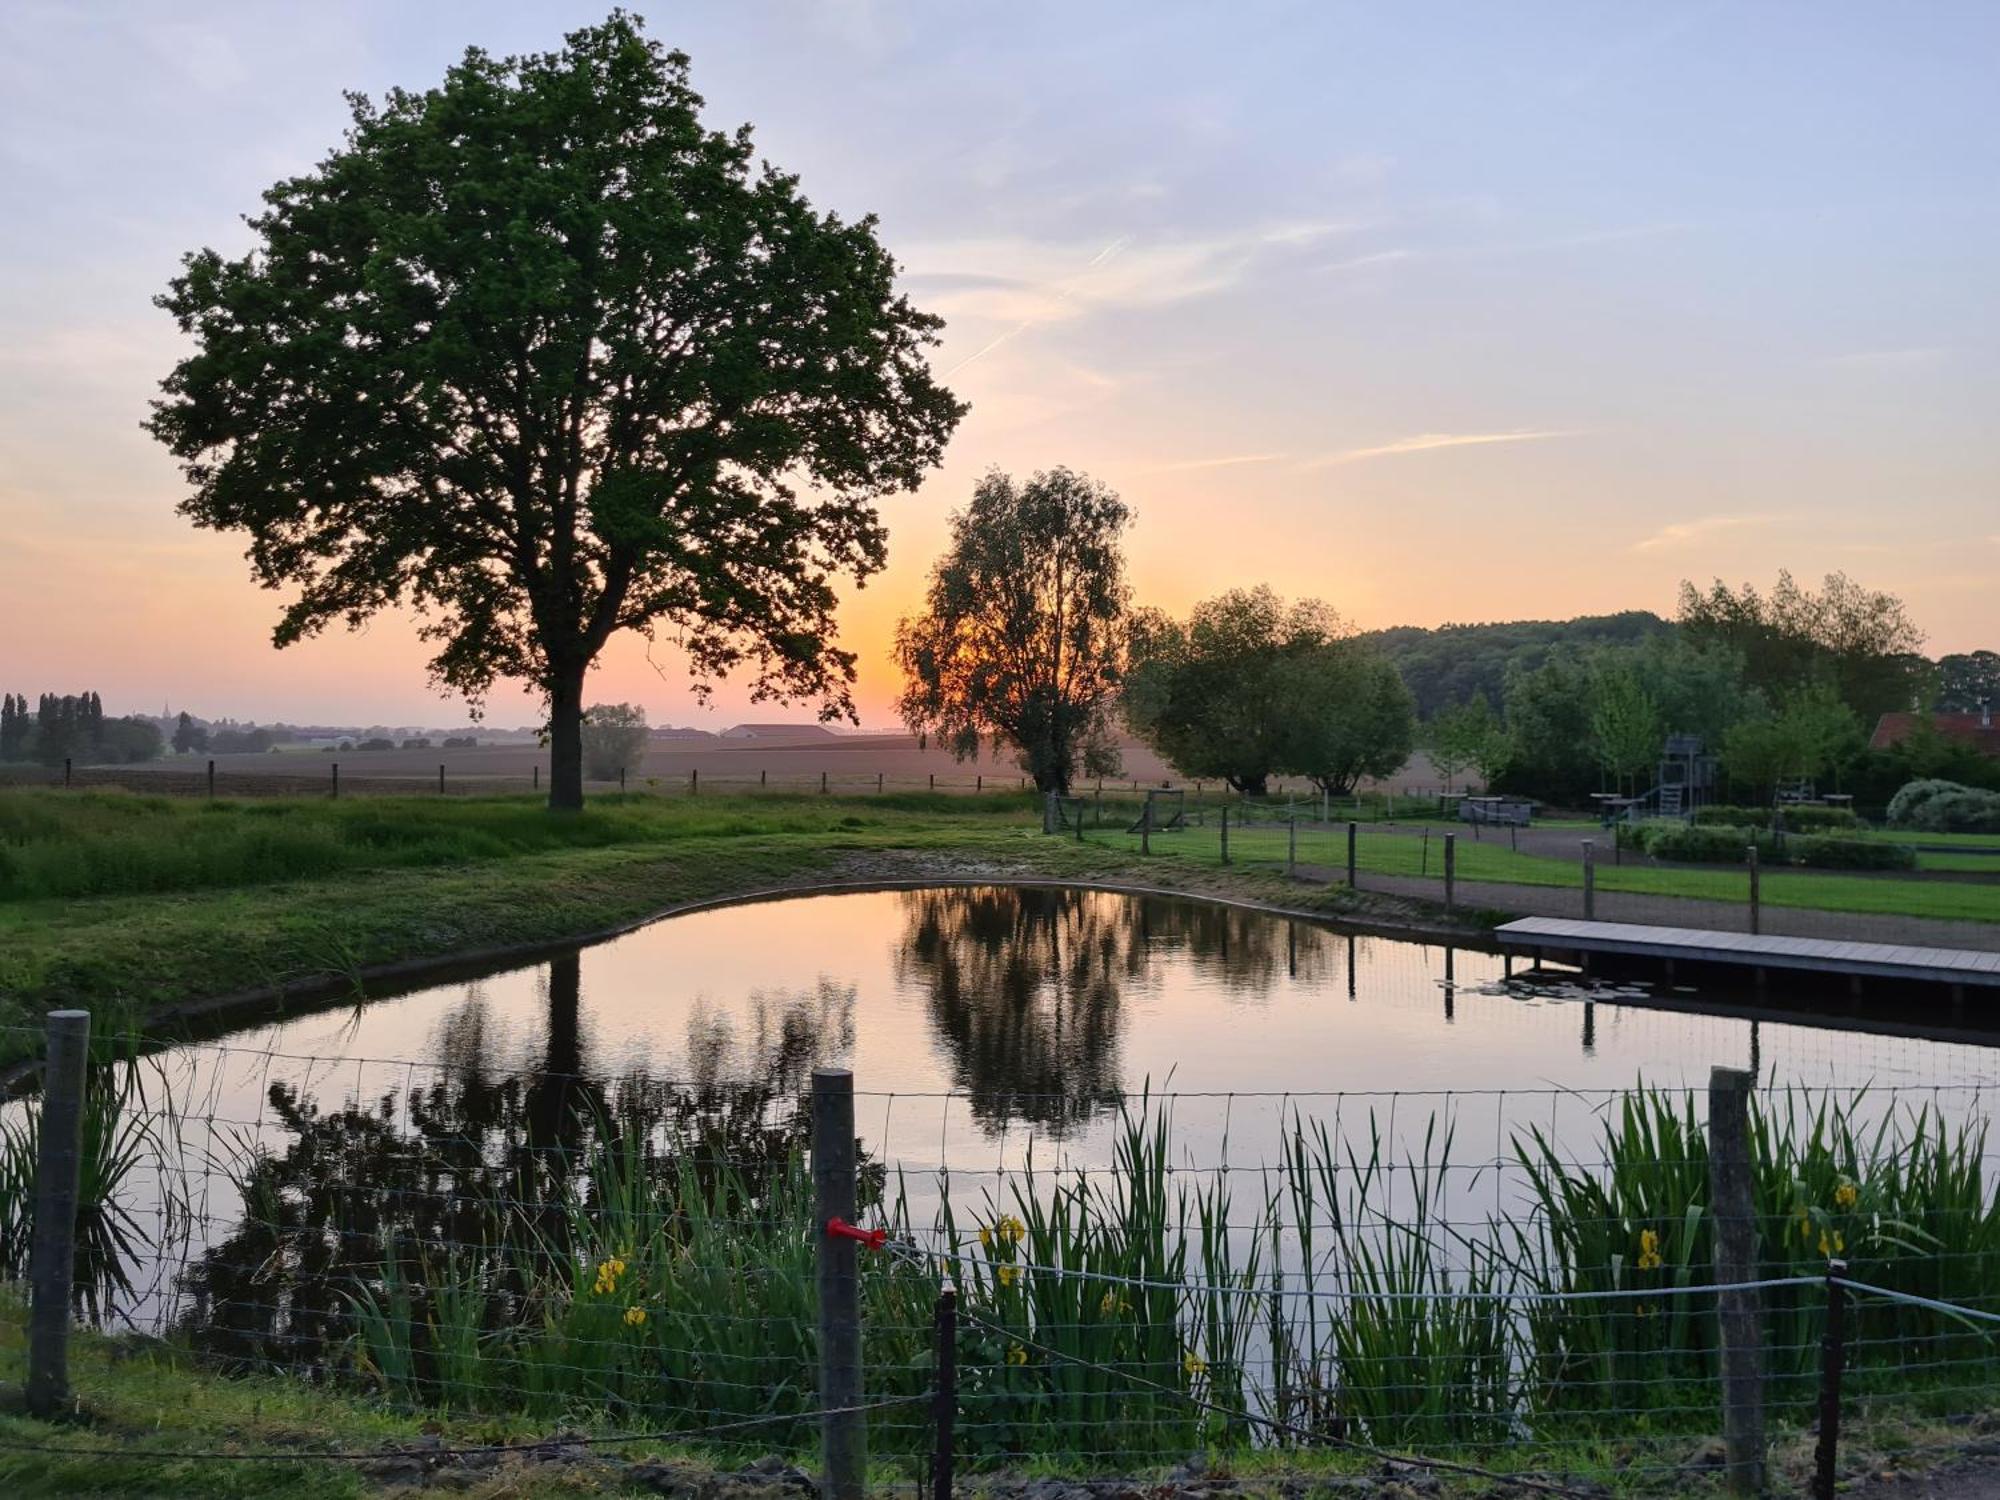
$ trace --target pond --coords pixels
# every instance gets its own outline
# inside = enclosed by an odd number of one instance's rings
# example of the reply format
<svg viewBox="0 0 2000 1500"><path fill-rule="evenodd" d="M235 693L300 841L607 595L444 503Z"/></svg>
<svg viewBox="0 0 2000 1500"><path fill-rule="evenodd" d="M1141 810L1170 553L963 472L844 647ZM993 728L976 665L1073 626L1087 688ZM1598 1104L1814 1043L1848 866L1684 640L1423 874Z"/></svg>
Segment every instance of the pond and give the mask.
<svg viewBox="0 0 2000 1500"><path fill-rule="evenodd" d="M1121 1137L1121 1105L1167 1112L1176 1167L1194 1175L1272 1167L1292 1126L1325 1127L1341 1149L1395 1158L1452 1159L1439 1181L1466 1211L1508 1213L1511 1141L1530 1128L1580 1154L1601 1136L1605 1101L1636 1084L1701 1090L1714 1064L1754 1068L1763 1083L1923 1099L1963 1119L1993 1067L1988 1047L1892 1034L1894 1017L1820 1022L1747 1016L1742 996L1545 976L1506 979L1497 955L1363 935L1217 903L1072 889L954 887L813 895L692 912L547 960L252 1026L155 1054L139 1083L172 1143L119 1184L132 1265L101 1289L104 1315L154 1328L176 1321L223 1325L231 1302L260 1303L251 1269L283 1261L289 1281L338 1266L343 1241L409 1236L449 1245L474 1175L486 1193L542 1202L586 1154L590 1120L622 1108L663 1124L710 1118L719 1099L735 1111L723 1138L738 1157L773 1160L796 1144L788 1111L817 1065L853 1070L861 1147L926 1225L948 1196L963 1215L1006 1202L1001 1185L1023 1169L1105 1169Z"/></svg>

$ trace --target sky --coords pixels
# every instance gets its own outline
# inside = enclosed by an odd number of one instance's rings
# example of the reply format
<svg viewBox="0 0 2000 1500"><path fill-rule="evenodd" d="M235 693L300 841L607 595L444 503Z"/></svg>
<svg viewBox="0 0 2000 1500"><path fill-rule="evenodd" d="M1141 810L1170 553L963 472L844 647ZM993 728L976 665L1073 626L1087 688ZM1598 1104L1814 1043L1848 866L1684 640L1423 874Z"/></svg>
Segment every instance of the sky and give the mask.
<svg viewBox="0 0 2000 1500"><path fill-rule="evenodd" d="M980 473L1070 465L1115 486L1138 513L1127 551L1138 597L1176 612L1235 585L1324 598L1361 628L1673 608L1679 581L1813 579L1836 569L1903 596L1936 652L1996 646L2000 209L2000 5L1847 3L1298 5L754 3L636 5L656 37L688 52L711 126L754 125L757 149L844 216L873 211L916 304L948 320L935 366L972 409L929 482L885 504L892 564L840 607L865 724L893 723L890 641ZM11 691L98 689L109 708L327 722L457 723L464 708L430 688L410 621L393 616L277 652L269 640L282 601L250 581L241 538L196 531L174 512L184 482L139 421L183 343L151 301L193 247L241 252L261 190L323 157L346 123L342 91L429 86L472 43L501 54L548 49L603 4L7 1L0 22L0 668ZM740 687L698 709L672 651L630 637L608 648L588 696L644 703L654 721L724 726L750 712ZM505 726L538 718L531 694L497 691L488 717Z"/></svg>

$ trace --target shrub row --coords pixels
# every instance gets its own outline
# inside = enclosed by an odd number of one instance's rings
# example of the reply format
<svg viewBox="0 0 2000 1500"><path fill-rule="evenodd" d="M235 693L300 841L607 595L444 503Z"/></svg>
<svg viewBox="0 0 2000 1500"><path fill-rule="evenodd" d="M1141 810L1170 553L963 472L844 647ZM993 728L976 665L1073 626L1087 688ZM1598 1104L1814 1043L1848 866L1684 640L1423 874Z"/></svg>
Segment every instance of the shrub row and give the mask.
<svg viewBox="0 0 2000 1500"><path fill-rule="evenodd" d="M1695 824L1704 826L1757 827L1770 825L1775 814L1781 812L1783 827L1789 831L1803 833L1845 832L1860 829L1860 820L1850 808L1810 805L1788 805L1778 809L1717 804L1697 809L1693 816Z"/></svg>
<svg viewBox="0 0 2000 1500"><path fill-rule="evenodd" d="M1646 822L1620 831L1621 844L1663 861L1744 864L1747 850L1754 843L1762 861L1814 868L1864 870L1907 870L1915 868L1915 853L1906 846L1824 834L1793 835L1778 841L1767 828L1704 823L1684 824L1677 821Z"/></svg>

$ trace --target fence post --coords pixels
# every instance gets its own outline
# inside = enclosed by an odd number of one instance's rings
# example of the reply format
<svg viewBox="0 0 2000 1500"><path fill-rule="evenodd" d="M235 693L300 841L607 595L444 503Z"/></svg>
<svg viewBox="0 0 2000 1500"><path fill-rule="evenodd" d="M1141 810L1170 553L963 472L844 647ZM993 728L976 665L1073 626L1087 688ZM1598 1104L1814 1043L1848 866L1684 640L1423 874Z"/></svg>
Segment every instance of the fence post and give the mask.
<svg viewBox="0 0 2000 1500"><path fill-rule="evenodd" d="M1455 832L1446 831L1443 836L1444 902L1446 912L1451 913L1455 908Z"/></svg>
<svg viewBox="0 0 2000 1500"><path fill-rule="evenodd" d="M877 785L878 794L882 793L884 789L884 773L878 770Z"/></svg>
<svg viewBox="0 0 2000 1500"><path fill-rule="evenodd" d="M935 791L935 773L929 773L928 780L928 790Z"/></svg>
<svg viewBox="0 0 2000 1500"><path fill-rule="evenodd" d="M1748 910L1749 932L1753 935L1760 933L1760 871L1758 849L1754 842L1746 847L1746 859L1749 881Z"/></svg>
<svg viewBox="0 0 2000 1500"><path fill-rule="evenodd" d="M1141 848L1142 855L1150 855L1150 840L1152 804L1148 798L1142 806L1141 817L1139 821L1142 841Z"/></svg>
<svg viewBox="0 0 2000 1500"><path fill-rule="evenodd" d="M531 787L535 790L539 790L539 763L534 763L531 768ZM336 767L336 785L337 783L337 765Z"/></svg>
<svg viewBox="0 0 2000 1500"><path fill-rule="evenodd" d="M828 790L828 777L827 772L823 770L821 776L820 792L825 795Z"/></svg>
<svg viewBox="0 0 2000 1500"><path fill-rule="evenodd" d="M445 792L445 766L441 763L438 768L438 790L441 795Z"/></svg>
<svg viewBox="0 0 2000 1500"><path fill-rule="evenodd" d="M331 794L333 799L337 800L339 796L339 768L337 762L332 762L331 767ZM535 780L538 787L538 773Z"/></svg>
<svg viewBox="0 0 2000 1500"><path fill-rule="evenodd" d="M1746 1070L1718 1067L1712 1069L1708 1105L1708 1146L1712 1211L1714 1215L1714 1280L1723 1287L1752 1282L1757 1270L1749 1131L1749 1096L1755 1078ZM1726 1482L1732 1496L1761 1496L1765 1483L1765 1426L1759 1295L1752 1289L1717 1293Z"/></svg>
<svg viewBox="0 0 2000 1500"><path fill-rule="evenodd" d="M72 786L72 759L66 756L64 760L64 777L63 784L66 789Z"/></svg>
<svg viewBox="0 0 2000 1500"><path fill-rule="evenodd" d="M47 1015L47 1046L38 1134L34 1223L29 1274L31 1293L27 1398L30 1415L45 1419L55 1416L69 1400L67 1359L70 1303L74 1272L75 1219L80 1188L84 1094L86 1086L91 1013L81 1010L58 1010Z"/></svg>
<svg viewBox="0 0 2000 1500"><path fill-rule="evenodd" d="M1228 808L1226 804L1221 808L1220 833L1220 857L1222 865L1226 866L1230 863L1229 848L1229 817Z"/></svg>
<svg viewBox="0 0 2000 1500"><path fill-rule="evenodd" d="M867 1459L865 1423L857 1408L862 1398L857 1242L828 1233L828 1223L836 1217L851 1222L857 1209L853 1074L847 1069L815 1069L811 1082L811 1143L817 1247L819 1378L823 1470L822 1493L826 1500L862 1500Z"/></svg>
<svg viewBox="0 0 2000 1500"><path fill-rule="evenodd" d="M1347 828L1346 872L1347 885L1351 890L1356 888L1357 874L1357 857L1358 823L1354 821L1348 821Z"/></svg>
<svg viewBox="0 0 2000 1500"><path fill-rule="evenodd" d="M207 783L207 794L210 800L214 800L216 789L216 773L215 762L212 758L207 761L206 771Z"/></svg>
<svg viewBox="0 0 2000 1500"><path fill-rule="evenodd" d="M1583 915L1585 920L1595 920L1595 840L1582 840Z"/></svg>
<svg viewBox="0 0 2000 1500"><path fill-rule="evenodd" d="M975 789L976 793L983 793L983 773L976 775L975 784Z"/></svg>
<svg viewBox="0 0 2000 1500"><path fill-rule="evenodd" d="M1297 835L1297 820L1295 814L1288 819L1287 879L1296 879Z"/></svg>
<svg viewBox="0 0 2000 1500"><path fill-rule="evenodd" d="M956 1391L956 1289L948 1279L943 1285L935 1307L935 1357L936 1381L933 1399L934 1437L931 1474L932 1486L931 1500L953 1500Z"/></svg>
<svg viewBox="0 0 2000 1500"><path fill-rule="evenodd" d="M621 794L626 791L626 768L622 766L619 769L619 783ZM440 791L443 789L441 780Z"/></svg>
<svg viewBox="0 0 2000 1500"><path fill-rule="evenodd" d="M1838 1279L1846 1274L1847 1262L1831 1258L1826 1279L1827 1309L1823 1335L1815 1477L1812 1500L1834 1500L1839 1436L1841 1389L1844 1355L1846 1294Z"/></svg>

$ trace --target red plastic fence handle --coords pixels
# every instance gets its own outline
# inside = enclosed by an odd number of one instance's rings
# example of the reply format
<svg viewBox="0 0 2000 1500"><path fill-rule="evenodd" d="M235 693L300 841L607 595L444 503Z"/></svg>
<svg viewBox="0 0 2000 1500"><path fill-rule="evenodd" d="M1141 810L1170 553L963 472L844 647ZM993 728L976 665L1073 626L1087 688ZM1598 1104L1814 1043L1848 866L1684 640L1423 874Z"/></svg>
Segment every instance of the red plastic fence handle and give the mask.
<svg viewBox="0 0 2000 1500"><path fill-rule="evenodd" d="M888 1238L886 1229L878 1228L870 1231L851 1224L836 1215L827 1221L825 1230L828 1237L850 1239L878 1252L885 1247Z"/></svg>

